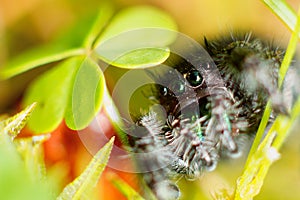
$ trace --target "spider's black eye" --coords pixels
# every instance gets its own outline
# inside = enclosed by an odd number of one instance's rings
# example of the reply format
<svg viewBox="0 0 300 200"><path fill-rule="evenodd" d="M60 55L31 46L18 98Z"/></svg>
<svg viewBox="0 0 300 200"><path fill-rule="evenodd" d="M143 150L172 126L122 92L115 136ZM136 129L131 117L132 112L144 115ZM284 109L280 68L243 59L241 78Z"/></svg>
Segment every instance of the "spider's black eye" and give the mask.
<svg viewBox="0 0 300 200"><path fill-rule="evenodd" d="M162 87L161 90L161 92L163 96L167 96L169 91L168 92L168 88L166 87Z"/></svg>
<svg viewBox="0 0 300 200"><path fill-rule="evenodd" d="M201 75L199 71L195 70L188 72L187 76L186 77L187 81L192 85L190 86L196 87L202 84L203 81L203 77Z"/></svg>
<svg viewBox="0 0 300 200"><path fill-rule="evenodd" d="M171 91L177 95L180 95L184 93L185 91L185 83L181 81L173 81L172 85L170 87Z"/></svg>

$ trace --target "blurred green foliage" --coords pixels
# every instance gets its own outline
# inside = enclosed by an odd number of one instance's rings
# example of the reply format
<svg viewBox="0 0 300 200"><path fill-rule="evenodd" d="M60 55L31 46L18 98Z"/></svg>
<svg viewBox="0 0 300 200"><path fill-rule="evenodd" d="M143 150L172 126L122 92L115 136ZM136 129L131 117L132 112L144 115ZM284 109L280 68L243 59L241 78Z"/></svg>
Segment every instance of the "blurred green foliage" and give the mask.
<svg viewBox="0 0 300 200"><path fill-rule="evenodd" d="M32 104L23 111L13 117L0 121L0 178L0 195L2 199L17 200L23 199L26 200L55 199L57 192L53 180L58 177L47 177L46 174L42 144L45 140L49 139L50 135L41 135L23 138L14 139L25 125L36 104ZM106 166L113 146L114 138L113 138L104 146L99 150L90 163L78 178L65 187L62 193L56 198L61 200L74 199L90 199L92 196L92 192L96 185L98 180Z"/></svg>
<svg viewBox="0 0 300 200"><path fill-rule="evenodd" d="M25 140L18 139L17 145L13 142L13 138L18 135L18 134L25 125L31 113L34 108L33 104L20 113L10 118L0 121L0 178L0 194L1 198L6 199L14 200L23 199L28 200L49 199L53 199L50 189L44 180L39 178L40 173L35 171L36 167L44 165L39 163L41 154L41 152L37 153L34 153L34 148L30 148L29 144L24 150L16 147L21 145ZM27 169L25 163L29 163L31 160L35 163ZM30 144L33 145L35 143L31 140ZM36 148L41 148L38 144ZM31 152L26 153L24 151L29 151ZM39 161L35 162L33 160Z"/></svg>
<svg viewBox="0 0 300 200"><path fill-rule="evenodd" d="M124 68L137 68L156 65L166 60L169 55L168 45L175 39L173 30L176 30L176 25L172 18L163 12L153 7L147 6L142 6L125 9L119 12L110 20L113 13L111 4L99 5L98 15L92 23L88 21L89 25L78 23L77 27L65 33L63 37L46 45L32 49L12 59L0 73L3 78L9 78L40 66L58 61L66 60L37 78L29 87L26 92L22 103L24 107L34 102L37 102L36 110L29 122L29 127L36 133L44 133L53 131L64 118L68 127L74 130L78 130L87 127L94 117L99 111L102 104L102 98L106 88L103 74L98 65L96 57L99 57L111 64ZM131 37L133 42L129 42L125 39L118 40L118 36L122 35L131 30L148 29L146 28L169 30L159 41L156 37L149 37L141 34L148 32L145 31L139 34L140 40L145 45L137 47L133 44L137 37ZM75 34L80 31L85 27L89 27L86 31L87 35ZM82 41L78 46L74 45L74 41Z"/></svg>

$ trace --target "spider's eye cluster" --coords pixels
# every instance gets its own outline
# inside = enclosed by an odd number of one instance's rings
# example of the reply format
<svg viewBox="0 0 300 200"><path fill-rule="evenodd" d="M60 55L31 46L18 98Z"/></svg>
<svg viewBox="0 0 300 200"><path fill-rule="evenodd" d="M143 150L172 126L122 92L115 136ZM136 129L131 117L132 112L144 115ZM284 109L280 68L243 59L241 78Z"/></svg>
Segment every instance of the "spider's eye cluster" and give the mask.
<svg viewBox="0 0 300 200"><path fill-rule="evenodd" d="M175 96L179 96L184 94L187 90L187 86L189 85L194 88L199 86L203 84L204 80L204 79L199 71L194 69L188 72L183 75L184 79L182 81L182 78L175 78L169 81L171 82L168 83L168 87L165 86L161 88L161 93L163 96L167 96L172 93L173 94L175 94Z"/></svg>
<svg viewBox="0 0 300 200"><path fill-rule="evenodd" d="M162 96L170 96L168 95L174 96L175 93L175 96L180 95L182 95L186 90L185 85L186 84L182 81L175 80L169 84L171 85L167 87L166 86L162 86L160 89L160 94L161 92Z"/></svg>

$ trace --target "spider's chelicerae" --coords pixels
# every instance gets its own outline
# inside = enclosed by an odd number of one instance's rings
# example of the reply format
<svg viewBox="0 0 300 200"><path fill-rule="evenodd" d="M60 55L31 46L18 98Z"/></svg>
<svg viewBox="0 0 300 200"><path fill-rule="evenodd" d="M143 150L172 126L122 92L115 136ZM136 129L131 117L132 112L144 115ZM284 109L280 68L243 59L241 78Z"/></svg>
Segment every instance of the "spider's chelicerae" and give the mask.
<svg viewBox="0 0 300 200"><path fill-rule="evenodd" d="M174 199L179 195L176 185L169 180L177 174L182 174L191 179L197 178L203 169L214 170L221 156L235 156L240 153L243 145L239 141L243 136L255 134L261 120L266 103L270 98L273 110L270 123L278 113L288 114L290 106L293 100L293 91L296 85L285 81L285 90L279 90L277 86L278 72L285 53L283 49L274 46L249 34L232 35L211 41L205 38L203 46L210 56L213 62L202 62L192 50L189 58L185 59L173 54L164 64L173 68L159 75L151 72L151 77L158 83L154 87L154 99L165 109L165 121L161 119L155 111L151 111L141 116L137 123L143 129L134 129L135 137L130 136L130 142L135 153L141 153L137 164L143 171L145 181L159 199ZM191 59L199 59L199 67L190 63ZM293 77L293 73L289 72L289 76Z"/></svg>

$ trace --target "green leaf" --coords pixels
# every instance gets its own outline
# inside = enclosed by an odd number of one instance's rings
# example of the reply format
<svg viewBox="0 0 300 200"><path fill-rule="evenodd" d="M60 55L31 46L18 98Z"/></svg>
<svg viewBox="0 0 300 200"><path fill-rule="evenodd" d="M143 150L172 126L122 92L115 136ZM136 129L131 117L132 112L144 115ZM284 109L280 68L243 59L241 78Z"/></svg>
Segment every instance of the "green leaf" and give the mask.
<svg viewBox="0 0 300 200"><path fill-rule="evenodd" d="M56 45L44 45L46 46L41 46L30 50L26 52L15 58L11 59L11 62L7 64L7 65L2 71L1 69L0 76L2 78L9 78L32 69L46 64L64 59L70 57L78 55L82 55L85 54L85 50L81 48L69 49L65 48L64 46Z"/></svg>
<svg viewBox="0 0 300 200"><path fill-rule="evenodd" d="M262 0L271 10L279 19L285 23L290 30L294 30L295 26L296 26L297 16L297 15L290 5L285 1L283 0Z"/></svg>
<svg viewBox="0 0 300 200"><path fill-rule="evenodd" d="M22 111L14 116L2 121L0 121L0 129L3 133L8 135L13 139L19 134L22 129L26 124L29 119L29 117L34 109L36 105L36 103L33 103L30 105Z"/></svg>
<svg viewBox="0 0 300 200"><path fill-rule="evenodd" d="M98 45L104 41L119 35L120 33L129 31L142 28L159 28L173 30L177 30L177 26L171 17L162 11L154 7L148 6L137 6L135 7L131 7L123 10L117 13L103 33L98 39L96 43ZM170 43L175 38L164 38L166 41L166 43ZM162 38L157 38L155 39L159 40Z"/></svg>
<svg viewBox="0 0 300 200"><path fill-rule="evenodd" d="M106 166L113 146L114 138L114 137L110 139L110 140L106 145L99 150L82 174L78 177L71 183L65 187L61 194L58 196L57 200L70 200L85 199L89 199L89 196L92 191L96 185L98 181L98 180Z"/></svg>
<svg viewBox="0 0 300 200"><path fill-rule="evenodd" d="M76 71L80 65L83 59L82 57L77 57L69 59L53 68L40 76L31 84L26 92L22 103L25 105L31 104L33 102L37 102L36 110L33 113L29 121L28 125L30 129L34 132L39 133L45 133L53 131L59 124L62 120L65 113L66 108L69 96L69 92L72 85L72 78Z"/></svg>
<svg viewBox="0 0 300 200"><path fill-rule="evenodd" d="M23 105L27 105L33 102L37 102L37 106L30 119L28 125L31 130L36 133L45 133L53 131L65 117L66 122L69 128L76 130L84 128L88 125L99 110L101 105L105 82L103 74L96 63L89 58L83 59L83 57L75 57L69 59L53 68L37 78L30 86L26 92L23 101Z"/></svg>
<svg viewBox="0 0 300 200"><path fill-rule="evenodd" d="M0 73L0 78L9 78L37 67L53 62L65 59L66 58L78 55L82 55L86 54L86 50L83 48L91 49L91 46L100 32L106 24L112 15L112 9L109 4L103 4L99 11L98 16L93 13L89 16L76 20L76 23L65 30L52 41L51 40L51 44L39 46L24 52L21 55L11 59L11 60Z"/></svg>
<svg viewBox="0 0 300 200"><path fill-rule="evenodd" d="M113 173L111 173L109 177L111 182L112 182L115 187L128 199L133 200L144 200L144 198L137 193L134 189L123 180L115 174Z"/></svg>
<svg viewBox="0 0 300 200"><path fill-rule="evenodd" d="M127 52L114 60L109 60L104 57L102 59L107 62L115 66L117 66L123 68L131 69L132 68L138 68L136 67L142 68L154 66L160 64L166 60L169 56L170 52L169 48L164 47L166 48L149 48L137 49Z"/></svg>
<svg viewBox="0 0 300 200"><path fill-rule="evenodd" d="M175 23L170 16L155 8L148 6L138 6L136 7L129 8L120 12L113 18L111 22L98 39L95 46L95 53L102 59L109 63L122 68L145 67L152 66L165 61L169 55L169 49L166 47L171 44L175 39L177 35L177 28Z"/></svg>
<svg viewBox="0 0 300 200"><path fill-rule="evenodd" d="M92 120L101 107L104 90L105 83L104 76L97 63L95 63L91 58L86 58L83 62L78 70L74 75L72 88L70 90L67 108L65 115L66 124L70 128L74 130L84 129Z"/></svg>

